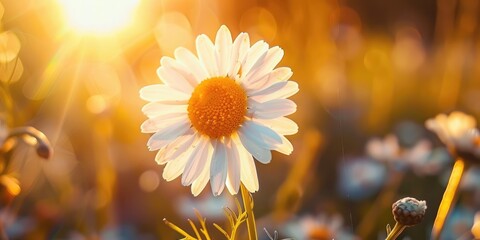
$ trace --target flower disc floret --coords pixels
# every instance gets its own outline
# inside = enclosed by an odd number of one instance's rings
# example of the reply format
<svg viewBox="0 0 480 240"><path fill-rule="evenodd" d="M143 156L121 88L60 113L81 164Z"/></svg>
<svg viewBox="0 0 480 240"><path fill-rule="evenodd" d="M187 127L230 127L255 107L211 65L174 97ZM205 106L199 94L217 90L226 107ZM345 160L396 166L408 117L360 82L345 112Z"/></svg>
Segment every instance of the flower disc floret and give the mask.
<svg viewBox="0 0 480 240"><path fill-rule="evenodd" d="M202 134L214 139L229 136L235 132L244 121L247 110L247 97L244 89L233 80L227 77L216 77L202 81L194 90L188 103L188 116L194 128Z"/></svg>

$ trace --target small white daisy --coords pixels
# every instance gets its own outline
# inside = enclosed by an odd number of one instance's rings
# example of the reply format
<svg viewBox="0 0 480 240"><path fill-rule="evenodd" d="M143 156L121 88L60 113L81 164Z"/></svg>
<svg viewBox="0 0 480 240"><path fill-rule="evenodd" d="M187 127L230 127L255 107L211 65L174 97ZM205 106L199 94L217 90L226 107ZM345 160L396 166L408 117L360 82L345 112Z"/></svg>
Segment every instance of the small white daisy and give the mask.
<svg viewBox="0 0 480 240"><path fill-rule="evenodd" d="M435 118L427 120L425 124L427 128L436 133L440 140L450 148L471 153L480 158L480 133L476 126L476 122L475 118L469 115L457 111L450 114L451 115L441 114L437 115Z"/></svg>
<svg viewBox="0 0 480 240"><path fill-rule="evenodd" d="M143 133L153 133L147 144L151 151L158 151L155 159L158 164L167 164L162 175L168 182L182 175L181 183L185 186L191 185L192 194L196 196L204 189L210 179L213 195L220 195L226 185L231 194L237 194L241 182L251 192L257 191L259 187L255 165L253 157L263 164L271 162L271 149L289 155L294 148L284 136L294 134L299 130L297 124L286 117L296 111L296 104L287 98L298 92L298 84L293 81L288 81L292 74L291 68L285 67L275 68L282 58L284 53L280 47L270 47L263 40L251 45L248 33L240 33L234 41L227 26L221 26L216 35L215 44L205 35L198 36L196 40L196 49L198 57L182 46L174 51L175 58L163 57L157 73L163 83L143 87L140 91L140 98L150 102L141 109L149 119L142 124L141 129Z"/></svg>
<svg viewBox="0 0 480 240"><path fill-rule="evenodd" d="M368 141L366 147L367 154L373 158L380 161L391 162L399 161L400 157L401 149L396 136L390 134L386 136L383 140L378 138L374 138Z"/></svg>

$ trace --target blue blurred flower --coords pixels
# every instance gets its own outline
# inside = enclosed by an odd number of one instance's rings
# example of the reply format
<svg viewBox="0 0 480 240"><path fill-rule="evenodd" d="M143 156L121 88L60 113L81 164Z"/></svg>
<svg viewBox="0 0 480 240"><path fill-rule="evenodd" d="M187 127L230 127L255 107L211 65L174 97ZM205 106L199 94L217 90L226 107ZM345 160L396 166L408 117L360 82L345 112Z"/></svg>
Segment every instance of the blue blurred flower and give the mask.
<svg viewBox="0 0 480 240"><path fill-rule="evenodd" d="M416 147L412 148L411 152L412 156L407 158L408 163L416 175L422 176L429 175L435 175L439 173L446 167L448 163L452 161L450 155L446 149L442 147L436 148L432 150L428 147L429 148L420 149L423 147L418 143Z"/></svg>
<svg viewBox="0 0 480 240"><path fill-rule="evenodd" d="M360 200L368 197L376 193L382 186L387 176L387 172L385 166L375 161L364 158L360 158L358 159L354 159L347 161L340 165L339 182L338 188L341 195L356 200Z"/></svg>
<svg viewBox="0 0 480 240"><path fill-rule="evenodd" d="M480 168L475 166L473 167L472 167L468 170L466 172L462 179L461 183L460 184L460 188L463 190L480 190Z"/></svg>
<svg viewBox="0 0 480 240"><path fill-rule="evenodd" d="M444 229L442 233L442 239L471 239L471 227L473 226L473 222L475 213L472 209L464 207L460 205L453 210L450 214L446 221Z"/></svg>

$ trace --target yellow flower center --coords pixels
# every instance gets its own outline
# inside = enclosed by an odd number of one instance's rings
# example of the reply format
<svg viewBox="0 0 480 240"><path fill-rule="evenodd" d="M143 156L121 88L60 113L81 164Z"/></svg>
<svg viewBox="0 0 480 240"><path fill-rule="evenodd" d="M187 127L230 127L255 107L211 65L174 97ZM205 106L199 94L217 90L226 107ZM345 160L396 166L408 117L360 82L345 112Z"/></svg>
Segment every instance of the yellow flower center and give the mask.
<svg viewBox="0 0 480 240"><path fill-rule="evenodd" d="M225 77L215 77L203 81L195 88L188 103L188 116L194 128L199 132L212 138L218 138L231 135L243 123L247 109L247 96L245 90L231 78Z"/></svg>

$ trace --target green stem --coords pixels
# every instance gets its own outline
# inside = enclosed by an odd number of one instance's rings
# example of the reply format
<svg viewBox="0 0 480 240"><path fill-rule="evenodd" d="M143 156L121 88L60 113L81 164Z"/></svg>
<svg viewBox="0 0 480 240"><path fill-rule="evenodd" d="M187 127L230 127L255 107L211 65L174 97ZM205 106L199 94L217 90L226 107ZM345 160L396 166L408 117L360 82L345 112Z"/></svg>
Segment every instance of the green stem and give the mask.
<svg viewBox="0 0 480 240"><path fill-rule="evenodd" d="M250 193L242 183L241 186L241 192L244 205L244 208L247 214L247 227L249 238L249 240L258 240L257 235L255 220L254 214L253 211L253 200L250 194Z"/></svg>
<svg viewBox="0 0 480 240"><path fill-rule="evenodd" d="M399 224L397 221L394 227L390 233L388 235L386 239L387 240L395 240L403 231L406 227L405 225Z"/></svg>

